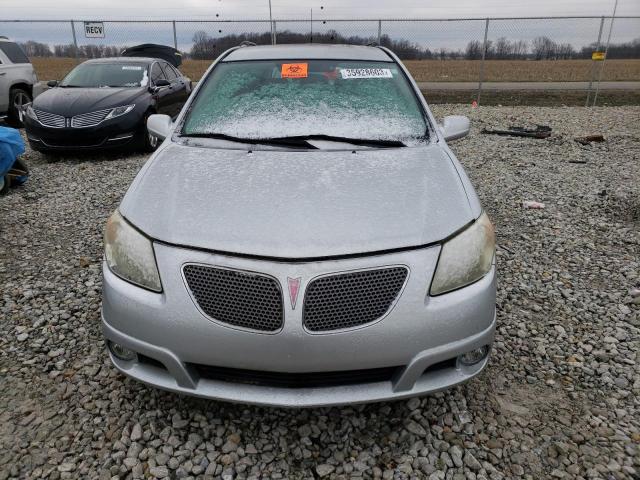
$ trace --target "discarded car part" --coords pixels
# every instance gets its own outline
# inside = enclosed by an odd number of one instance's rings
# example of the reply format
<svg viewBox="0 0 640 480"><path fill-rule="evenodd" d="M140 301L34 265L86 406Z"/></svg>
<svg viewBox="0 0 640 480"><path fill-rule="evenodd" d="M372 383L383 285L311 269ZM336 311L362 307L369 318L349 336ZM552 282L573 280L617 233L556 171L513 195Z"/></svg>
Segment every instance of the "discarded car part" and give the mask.
<svg viewBox="0 0 640 480"><path fill-rule="evenodd" d="M603 135L599 134L595 134L593 135L589 135L582 137L576 137L574 140L579 143L583 145L588 145L591 143L599 143L604 142L606 141Z"/></svg>
<svg viewBox="0 0 640 480"><path fill-rule="evenodd" d="M537 125L536 129L529 129L517 126L511 126L508 130L492 129L484 128L480 133L486 134L490 134L504 136L526 137L533 138L543 139L551 136L552 128L544 125Z"/></svg>
<svg viewBox="0 0 640 480"><path fill-rule="evenodd" d="M543 209L545 208L545 204L540 202L534 201L523 201L523 207L529 209Z"/></svg>

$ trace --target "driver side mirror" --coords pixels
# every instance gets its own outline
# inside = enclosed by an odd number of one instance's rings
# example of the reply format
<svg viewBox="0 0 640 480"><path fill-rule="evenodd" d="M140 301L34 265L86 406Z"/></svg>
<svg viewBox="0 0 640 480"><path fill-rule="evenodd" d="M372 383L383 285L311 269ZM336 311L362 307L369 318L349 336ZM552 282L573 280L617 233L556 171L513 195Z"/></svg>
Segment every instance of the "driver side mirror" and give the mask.
<svg viewBox="0 0 640 480"><path fill-rule="evenodd" d="M443 123L440 127L442 133L444 137L445 141L450 141L465 137L469 134L470 128L470 120L465 116L453 115L455 116L447 116L443 118Z"/></svg>
<svg viewBox="0 0 640 480"><path fill-rule="evenodd" d="M58 86L58 81L56 80L51 80L47 82L47 86L50 88L54 88L54 87Z"/></svg>
<svg viewBox="0 0 640 480"><path fill-rule="evenodd" d="M147 128L150 134L162 141L169 135L173 127L173 123L170 116L162 114L153 114L148 117L147 122Z"/></svg>
<svg viewBox="0 0 640 480"><path fill-rule="evenodd" d="M156 87L166 87L172 85L170 84L172 83L165 79L158 79L158 80L154 82Z"/></svg>

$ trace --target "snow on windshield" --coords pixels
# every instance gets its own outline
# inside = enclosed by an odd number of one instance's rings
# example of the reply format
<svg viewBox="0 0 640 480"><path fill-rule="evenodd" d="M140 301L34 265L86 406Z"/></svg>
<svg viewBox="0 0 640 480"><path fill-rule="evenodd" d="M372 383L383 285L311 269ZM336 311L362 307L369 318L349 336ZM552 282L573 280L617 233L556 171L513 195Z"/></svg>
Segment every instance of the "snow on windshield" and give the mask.
<svg viewBox="0 0 640 480"><path fill-rule="evenodd" d="M62 87L68 86L81 87L135 87L146 86L148 79L146 71L146 64L129 63L84 63L75 68L65 77L61 83Z"/></svg>
<svg viewBox="0 0 640 480"><path fill-rule="evenodd" d="M221 63L215 70L198 96L186 121L183 134L220 133L237 137L256 139L311 135L325 135L365 139L398 140L410 144L422 141L426 133L426 126L422 111L407 81L394 64L378 62L352 62L312 61L294 64L283 64L277 61L259 61L261 62ZM290 65L298 66L301 73L291 74Z"/></svg>

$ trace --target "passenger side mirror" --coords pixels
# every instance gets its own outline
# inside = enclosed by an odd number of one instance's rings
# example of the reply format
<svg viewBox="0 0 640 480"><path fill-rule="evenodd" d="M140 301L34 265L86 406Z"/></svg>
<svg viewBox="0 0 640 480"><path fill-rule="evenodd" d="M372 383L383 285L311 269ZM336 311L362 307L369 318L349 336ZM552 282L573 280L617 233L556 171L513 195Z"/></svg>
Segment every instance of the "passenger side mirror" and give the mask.
<svg viewBox="0 0 640 480"><path fill-rule="evenodd" d="M169 135L173 127L173 123L170 116L162 114L153 114L148 117L147 122L147 128L150 134L162 141Z"/></svg>
<svg viewBox="0 0 640 480"><path fill-rule="evenodd" d="M54 87L58 86L58 81L56 80L51 80L47 82L47 86L50 88L54 88Z"/></svg>
<svg viewBox="0 0 640 480"><path fill-rule="evenodd" d="M170 84L172 83L165 79L157 79L159 80L155 81L155 86L158 87L164 87L172 85Z"/></svg>
<svg viewBox="0 0 640 480"><path fill-rule="evenodd" d="M455 140L467 136L470 130L470 120L465 116L453 115L455 116L444 116L443 123L440 128L446 142L447 141Z"/></svg>

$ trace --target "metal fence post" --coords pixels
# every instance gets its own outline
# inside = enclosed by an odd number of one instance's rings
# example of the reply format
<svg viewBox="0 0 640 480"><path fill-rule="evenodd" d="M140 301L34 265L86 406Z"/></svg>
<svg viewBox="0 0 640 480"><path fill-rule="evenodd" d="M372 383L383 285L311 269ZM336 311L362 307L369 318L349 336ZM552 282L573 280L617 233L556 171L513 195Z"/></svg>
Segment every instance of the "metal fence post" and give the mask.
<svg viewBox="0 0 640 480"><path fill-rule="evenodd" d="M381 45L382 27L382 20L378 20L378 27L377 40L377 44L380 45Z"/></svg>
<svg viewBox="0 0 640 480"><path fill-rule="evenodd" d="M596 69L596 61L592 59L591 77L590 78L587 91L587 96L586 100L585 107L588 107L591 94L591 91ZM596 51L600 50L601 39L605 18L603 15L601 19L598 36L596 44Z"/></svg>
<svg viewBox="0 0 640 480"><path fill-rule="evenodd" d="M172 21L173 35L174 43L174 47L177 51L178 48L177 37L176 25L176 21Z"/></svg>
<svg viewBox="0 0 640 480"><path fill-rule="evenodd" d="M74 21L75 20L71 20L70 22L74 47L74 51L75 55L76 63L78 62L79 53L78 51L78 47L75 30Z"/></svg>
<svg viewBox="0 0 640 480"><path fill-rule="evenodd" d="M277 41L276 26L276 20L272 21L272 45L276 45Z"/></svg>
<svg viewBox="0 0 640 480"><path fill-rule="evenodd" d="M477 97L476 101L478 106L480 105L480 101L484 76L484 70L485 60L487 49L487 44L489 24L490 21L489 18L486 19L485 28L483 46L482 56L479 74L478 90Z"/></svg>
<svg viewBox="0 0 640 480"><path fill-rule="evenodd" d="M615 19L618 2L618 0L616 0L613 12L611 19L610 27L606 44L604 54L604 58L601 65L600 69L593 102L593 106L596 106L596 103L598 95L603 72L606 60L607 60L608 53L612 32L613 27Z"/></svg>

